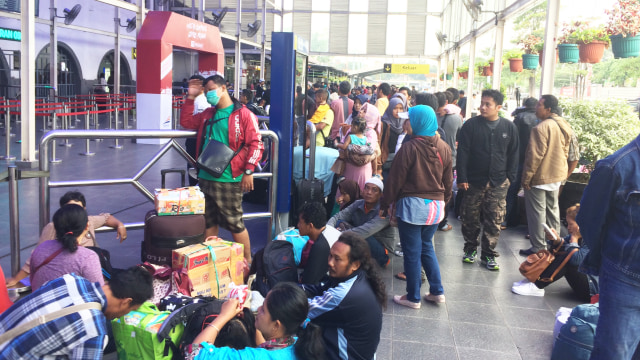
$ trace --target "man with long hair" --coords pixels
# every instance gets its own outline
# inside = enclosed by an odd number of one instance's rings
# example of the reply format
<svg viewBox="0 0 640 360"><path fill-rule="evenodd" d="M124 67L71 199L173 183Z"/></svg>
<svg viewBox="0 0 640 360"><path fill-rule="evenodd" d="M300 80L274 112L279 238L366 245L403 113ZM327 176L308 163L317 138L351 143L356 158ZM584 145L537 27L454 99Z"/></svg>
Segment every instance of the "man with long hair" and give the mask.
<svg viewBox="0 0 640 360"><path fill-rule="evenodd" d="M373 359L379 342L382 323L382 309L386 307L387 296L384 283L379 273L378 266L371 256L368 244L361 236L353 233L343 233L338 240L331 248L329 259L329 279L319 285L301 285L309 298L309 318L311 322L322 327L326 347L327 359Z"/></svg>

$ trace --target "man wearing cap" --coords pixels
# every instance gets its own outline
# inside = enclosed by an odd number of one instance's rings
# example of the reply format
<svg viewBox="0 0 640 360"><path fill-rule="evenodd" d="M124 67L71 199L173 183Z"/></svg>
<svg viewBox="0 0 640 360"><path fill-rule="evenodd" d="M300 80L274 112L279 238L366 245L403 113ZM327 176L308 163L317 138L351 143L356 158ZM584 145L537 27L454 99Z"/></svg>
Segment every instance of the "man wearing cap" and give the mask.
<svg viewBox="0 0 640 360"><path fill-rule="evenodd" d="M264 90L265 80L260 78L259 83L256 87L255 97L254 97L257 104L261 100L264 94Z"/></svg>
<svg viewBox="0 0 640 360"><path fill-rule="evenodd" d="M359 235L365 238L369 245L372 257L376 260L381 267L385 267L389 261L388 253L393 250L394 245L398 238L397 229L390 226L389 218L381 218L379 215L380 205L380 201L384 188L383 182L377 177L373 177L366 181L362 195L363 199L358 200L332 217L326 224L344 232L351 232Z"/></svg>

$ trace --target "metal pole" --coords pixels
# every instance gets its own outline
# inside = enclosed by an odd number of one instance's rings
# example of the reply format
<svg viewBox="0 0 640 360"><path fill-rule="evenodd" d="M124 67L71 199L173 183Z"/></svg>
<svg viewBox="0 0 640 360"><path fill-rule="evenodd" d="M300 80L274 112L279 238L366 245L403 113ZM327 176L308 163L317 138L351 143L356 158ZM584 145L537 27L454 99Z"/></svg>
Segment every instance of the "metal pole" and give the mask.
<svg viewBox="0 0 640 360"><path fill-rule="evenodd" d="M118 114L119 108L115 108L115 129L116 131L119 130L118 125ZM122 145L119 144L119 140L117 137L113 146L111 146L111 148L116 149L122 149Z"/></svg>
<svg viewBox="0 0 640 360"><path fill-rule="evenodd" d="M502 67L502 57L503 49L505 24L504 20L501 20L496 27L495 47L494 54L494 61L492 81L492 89L500 90Z"/></svg>
<svg viewBox="0 0 640 360"><path fill-rule="evenodd" d="M242 68L241 61L242 63L241 48L241 17L242 0L237 0L236 15L236 35L235 58L235 74L234 93L234 97L239 100L240 96Z"/></svg>
<svg viewBox="0 0 640 360"><path fill-rule="evenodd" d="M18 191L17 176L17 170L15 165L11 165L8 167L9 179L9 205L10 227L10 239L11 261L11 268L12 276L15 276L19 271L21 266L20 257L20 244L19 221Z"/></svg>
<svg viewBox="0 0 640 360"><path fill-rule="evenodd" d="M50 61L49 65L50 75L50 83L51 87L49 95L54 102L56 98L57 80L57 69L58 65L57 56L57 40L56 21L57 11L56 7L55 0L50 0L50 18L51 22L50 31Z"/></svg>
<svg viewBox="0 0 640 360"><path fill-rule="evenodd" d="M472 112L477 112L475 108L475 102L473 98L474 87L475 69L475 59L476 41L476 37L472 37L469 43L469 67L467 87L467 118L470 118ZM479 98L480 94L477 95Z"/></svg>
<svg viewBox="0 0 640 360"><path fill-rule="evenodd" d="M261 43L262 47L261 47L260 70L260 79L265 79L266 53L265 47L266 41L266 6L267 0L263 0L262 15L262 39Z"/></svg>
<svg viewBox="0 0 640 360"><path fill-rule="evenodd" d="M62 119L62 124L63 124L62 128L66 130L70 128L69 123L69 117L68 115L64 115ZM66 140L62 143L58 145L60 146L67 147L72 147L70 146L74 145L69 142L69 139L64 139ZM64 105L64 112L67 113L68 111L68 109L67 105Z"/></svg>
<svg viewBox="0 0 640 360"><path fill-rule="evenodd" d="M543 55L542 64L542 68L540 90L540 95L553 93L556 55L556 49L555 41L558 28L560 5L560 0L550 0L547 4L547 13ZM530 92L530 96L533 96L533 92Z"/></svg>
<svg viewBox="0 0 640 360"><path fill-rule="evenodd" d="M35 62L37 55L35 51L35 45L36 41L35 36L36 32L35 21L35 4L34 0L21 0L21 18L20 22L21 26L22 40L20 44L21 48L21 58L20 62L21 66L20 76L21 108L21 117L25 117L25 121L21 122L21 147L20 160L28 162L37 160L36 150L35 121L29 121L35 118L35 75L36 71Z"/></svg>
<svg viewBox="0 0 640 360"><path fill-rule="evenodd" d="M91 156L95 155L95 153L90 151L90 140L88 137L85 141L86 143L85 147L85 151L84 153L80 153L80 155L87 156ZM90 125L90 111L87 111L87 113L85 119L85 130L89 131Z"/></svg>
<svg viewBox="0 0 640 360"><path fill-rule="evenodd" d="M15 160L15 156L11 156L10 153L10 135L11 137L10 130L10 108L8 107L6 108L5 119L5 130L6 144L5 156L0 157L0 159L7 160Z"/></svg>
<svg viewBox="0 0 640 360"><path fill-rule="evenodd" d="M62 161L56 157L56 143L54 139L51 143L51 158L50 162L53 163L58 163ZM57 116L56 112L52 113L52 130L56 130Z"/></svg>
<svg viewBox="0 0 640 360"><path fill-rule="evenodd" d="M310 144L309 153L310 151L309 160L309 175L308 179L315 179L315 166L316 144L316 130L315 126L311 121L307 121L307 127L310 131L309 140L310 138ZM305 156L304 144L303 146L303 152L302 156ZM305 174L303 172L302 177L304 178Z"/></svg>

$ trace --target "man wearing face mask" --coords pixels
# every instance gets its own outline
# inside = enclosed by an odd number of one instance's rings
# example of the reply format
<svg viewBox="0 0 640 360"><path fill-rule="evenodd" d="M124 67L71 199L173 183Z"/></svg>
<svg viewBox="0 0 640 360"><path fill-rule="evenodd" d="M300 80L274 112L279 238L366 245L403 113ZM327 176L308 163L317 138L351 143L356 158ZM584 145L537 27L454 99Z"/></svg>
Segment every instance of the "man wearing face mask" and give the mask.
<svg viewBox="0 0 640 360"><path fill-rule="evenodd" d="M198 130L196 158L211 140L221 142L237 153L220 177L215 177L201 168L198 173L199 185L205 197L206 236L218 236L219 226L231 231L234 241L244 245L244 256L247 261L251 263L251 254L249 236L242 219L242 194L253 190L253 171L261 158L264 147L262 142L257 117L245 106L229 95L224 78L218 74L205 79L204 84L205 94L211 107L198 114L193 115L194 100L197 96L202 85L198 79L190 81L187 99L183 105L180 120L181 125L187 129Z"/></svg>

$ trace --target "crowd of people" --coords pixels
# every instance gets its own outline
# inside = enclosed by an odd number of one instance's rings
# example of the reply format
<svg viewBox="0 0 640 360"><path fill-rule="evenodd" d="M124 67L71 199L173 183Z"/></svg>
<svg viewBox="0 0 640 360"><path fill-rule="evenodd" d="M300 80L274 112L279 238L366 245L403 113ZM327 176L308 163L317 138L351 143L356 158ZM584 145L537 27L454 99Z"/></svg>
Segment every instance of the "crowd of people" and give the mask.
<svg viewBox="0 0 640 360"><path fill-rule="evenodd" d="M462 266L480 261L489 271L499 271L497 244L504 229L518 225L517 196L522 188L531 247L519 251L525 257L547 249L578 249L562 274L580 299L586 302L599 298L601 315L592 359L629 359L640 339L637 326L626 317L636 315L640 249L637 245L639 138L597 165L582 201L566 211L568 235L562 240L558 199L563 183L575 168L580 157L576 134L561 114L557 99L552 95L526 99L512 121L501 115L504 96L499 90L482 90L478 105L455 88L432 94L382 83L377 86L353 88L348 81L337 84L320 84L296 89L294 138L300 157L310 141L327 150L325 162L317 161L332 177L324 196L335 197L335 206L311 201L294 210L299 234L308 238L309 246L297 283L280 283L272 287L258 311L245 348L233 350L218 341L221 329L243 312L235 299L228 300L214 321L204 328L189 349L188 359L373 359L379 344L383 312L387 303L387 288L379 272L389 264L392 253L403 258L404 271L395 276L406 281L405 292L393 296L393 302L416 310L424 302L445 303L445 291L433 242L436 232L452 230L449 215L459 216L463 241L460 247ZM60 198L60 206L24 269L5 283L12 287L29 276L34 291L0 315L0 332L11 330L38 317L67 307L94 304L32 328L0 346L0 358L53 355L77 358L98 358L109 339L109 321L136 309L153 295L150 275L138 266L112 273L105 282L93 229L103 225L114 227L121 242L128 236L121 222L107 213L88 217L83 195L73 191ZM196 156L210 146L225 146L235 152L228 167L217 177L202 169L195 170L195 178L205 196L206 236L217 235L220 227L230 231L234 241L243 244L246 262L252 262L251 243L242 219L242 194L253 189L253 175L264 150L256 115L265 115L270 95L263 79L251 90L242 91L240 102L230 96L226 80L218 75L207 78L192 76L180 120L182 126L199 132L188 148ZM514 294L543 297L544 289L525 279L512 285ZM304 144L307 120L315 126L317 136ZM429 290L421 295L421 285L426 280Z"/></svg>

